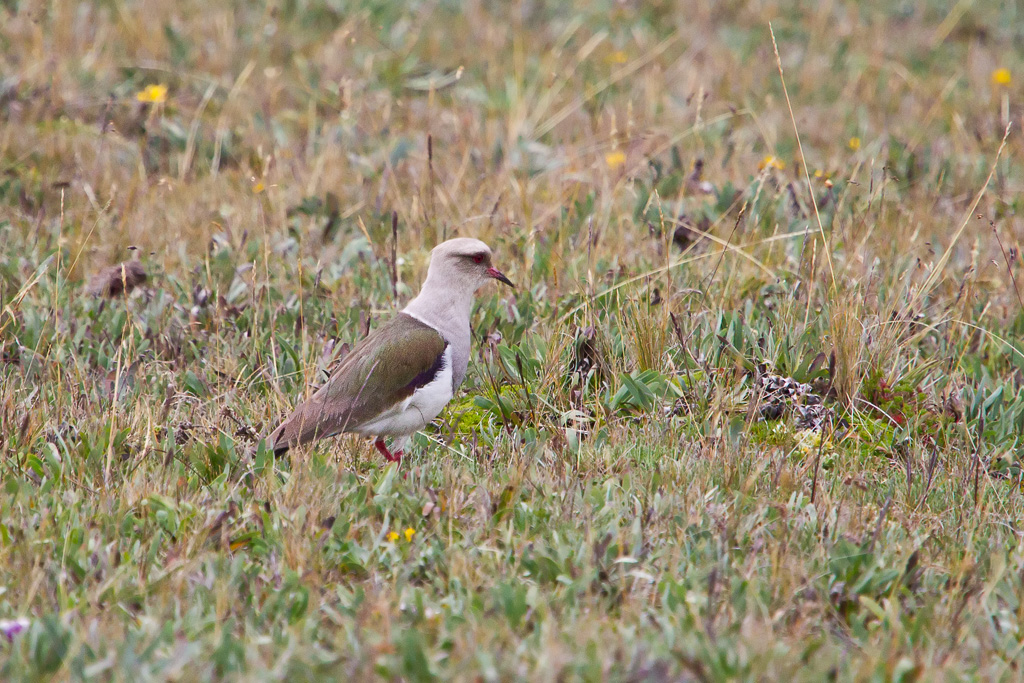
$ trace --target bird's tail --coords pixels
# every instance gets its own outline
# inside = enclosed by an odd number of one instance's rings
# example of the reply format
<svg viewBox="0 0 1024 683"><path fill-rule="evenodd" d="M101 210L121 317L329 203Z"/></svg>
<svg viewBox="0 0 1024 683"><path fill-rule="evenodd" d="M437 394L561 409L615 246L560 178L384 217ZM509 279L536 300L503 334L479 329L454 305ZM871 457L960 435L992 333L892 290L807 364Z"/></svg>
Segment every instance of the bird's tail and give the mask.
<svg viewBox="0 0 1024 683"><path fill-rule="evenodd" d="M287 452L292 445L285 436L285 432L288 426L289 420L285 420L269 435L266 438L267 447L272 450L275 456L280 456Z"/></svg>
<svg viewBox="0 0 1024 683"><path fill-rule="evenodd" d="M327 418L320 407L308 403L298 406L267 438L268 446L272 448L276 456L282 454L291 448L301 446L336 434L343 430L332 428L332 421Z"/></svg>

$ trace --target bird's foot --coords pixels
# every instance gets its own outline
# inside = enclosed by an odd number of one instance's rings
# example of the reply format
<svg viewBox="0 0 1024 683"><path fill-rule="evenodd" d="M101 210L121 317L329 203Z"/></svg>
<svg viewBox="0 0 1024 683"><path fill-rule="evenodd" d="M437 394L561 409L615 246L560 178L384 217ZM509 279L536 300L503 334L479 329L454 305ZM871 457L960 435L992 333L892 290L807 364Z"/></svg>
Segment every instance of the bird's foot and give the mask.
<svg viewBox="0 0 1024 683"><path fill-rule="evenodd" d="M377 439L374 443L376 448L384 457L389 462L400 462L403 455L403 450L398 450L393 453L388 449L383 439Z"/></svg>

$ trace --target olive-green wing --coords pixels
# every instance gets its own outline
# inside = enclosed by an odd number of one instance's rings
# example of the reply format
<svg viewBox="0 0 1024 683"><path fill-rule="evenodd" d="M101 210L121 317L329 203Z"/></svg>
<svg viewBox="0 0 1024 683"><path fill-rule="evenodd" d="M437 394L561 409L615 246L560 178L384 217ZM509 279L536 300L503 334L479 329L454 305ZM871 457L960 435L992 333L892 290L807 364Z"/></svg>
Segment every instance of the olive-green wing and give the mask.
<svg viewBox="0 0 1024 683"><path fill-rule="evenodd" d="M432 381L442 367L446 342L439 332L410 316L400 313L361 341L343 360L327 382L309 399L300 405L268 438L277 454L289 448L355 429L411 396L416 389Z"/></svg>

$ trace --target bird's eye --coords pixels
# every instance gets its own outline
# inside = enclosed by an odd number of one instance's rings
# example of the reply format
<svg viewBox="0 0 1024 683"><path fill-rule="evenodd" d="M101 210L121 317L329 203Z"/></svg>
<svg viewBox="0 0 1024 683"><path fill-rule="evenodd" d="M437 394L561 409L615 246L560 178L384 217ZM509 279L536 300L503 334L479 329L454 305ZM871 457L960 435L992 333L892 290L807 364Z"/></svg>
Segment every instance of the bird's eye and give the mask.
<svg viewBox="0 0 1024 683"><path fill-rule="evenodd" d="M474 262L478 264L482 263L484 259L484 255L482 254L475 254L472 258Z"/></svg>

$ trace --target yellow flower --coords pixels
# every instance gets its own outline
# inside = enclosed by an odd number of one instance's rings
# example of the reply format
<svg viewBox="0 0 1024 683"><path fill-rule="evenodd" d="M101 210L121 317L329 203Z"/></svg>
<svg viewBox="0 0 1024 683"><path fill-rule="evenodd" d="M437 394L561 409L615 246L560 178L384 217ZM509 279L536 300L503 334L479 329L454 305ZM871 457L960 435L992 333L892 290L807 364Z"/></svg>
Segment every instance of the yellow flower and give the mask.
<svg viewBox="0 0 1024 683"><path fill-rule="evenodd" d="M608 55L607 60L609 63L616 64L622 64L628 62L628 57L624 51L618 50L620 51L615 51Z"/></svg>
<svg viewBox="0 0 1024 683"><path fill-rule="evenodd" d="M823 438L821 432L809 429L804 429L796 432L794 435L796 442L796 450L801 456L806 457L820 453L833 455L833 443L830 437Z"/></svg>
<svg viewBox="0 0 1024 683"><path fill-rule="evenodd" d="M856 151L860 149L861 145L861 139L856 136L850 138L848 142L848 146L851 150Z"/></svg>
<svg viewBox="0 0 1024 683"><path fill-rule="evenodd" d="M416 532L416 530L411 527L407 527L404 533L407 542L411 541Z"/></svg>
<svg viewBox="0 0 1024 683"><path fill-rule="evenodd" d="M767 155L762 160L758 166L759 170L763 170L766 168L770 168L779 170L783 170L787 167L784 161L772 155Z"/></svg>
<svg viewBox="0 0 1024 683"><path fill-rule="evenodd" d="M387 540L391 542L396 542L399 538L399 534L396 532L392 531L387 534Z"/></svg>
<svg viewBox="0 0 1024 683"><path fill-rule="evenodd" d="M809 455L817 451L821 445L821 433L813 430L806 429L796 432L797 448L804 456Z"/></svg>
<svg viewBox="0 0 1024 683"><path fill-rule="evenodd" d="M168 94L168 87L162 83L157 85L148 85L141 91L136 94L136 100L145 103L162 103L166 102Z"/></svg>
<svg viewBox="0 0 1024 683"><path fill-rule="evenodd" d="M1007 68L996 68L991 75L991 79L994 85L999 86L1010 86L1012 79L1010 70Z"/></svg>
<svg viewBox="0 0 1024 683"><path fill-rule="evenodd" d="M614 169L625 163L626 159L626 154L620 151L616 151L607 154L605 157L606 164L610 169Z"/></svg>
<svg viewBox="0 0 1024 683"><path fill-rule="evenodd" d="M259 194L265 191L265 185L262 181L258 181L253 187L253 191L255 194Z"/></svg>

